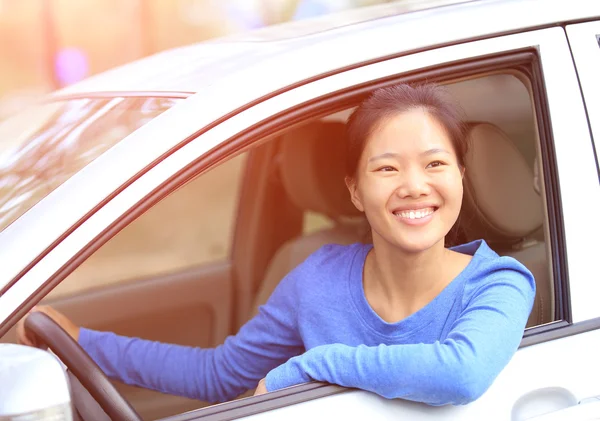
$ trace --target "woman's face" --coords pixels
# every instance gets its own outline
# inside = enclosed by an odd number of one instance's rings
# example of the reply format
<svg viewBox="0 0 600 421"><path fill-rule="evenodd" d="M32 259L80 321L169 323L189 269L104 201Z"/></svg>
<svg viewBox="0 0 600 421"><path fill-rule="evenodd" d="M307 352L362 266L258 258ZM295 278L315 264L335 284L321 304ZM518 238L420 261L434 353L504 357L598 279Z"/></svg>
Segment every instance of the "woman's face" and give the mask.
<svg viewBox="0 0 600 421"><path fill-rule="evenodd" d="M463 193L462 172L450 138L443 126L424 109L413 109L382 120L367 140L358 165L355 179L347 181L353 203L359 210L364 211L372 229L374 243L379 244L381 240L408 253L415 253L426 250L443 240L457 219L460 211Z"/></svg>

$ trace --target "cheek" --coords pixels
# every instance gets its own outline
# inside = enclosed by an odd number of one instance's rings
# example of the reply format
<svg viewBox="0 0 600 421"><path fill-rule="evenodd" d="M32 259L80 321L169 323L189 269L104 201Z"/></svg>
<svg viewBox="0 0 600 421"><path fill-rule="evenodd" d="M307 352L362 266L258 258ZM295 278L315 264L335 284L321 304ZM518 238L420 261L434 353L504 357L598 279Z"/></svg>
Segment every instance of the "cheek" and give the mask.
<svg viewBox="0 0 600 421"><path fill-rule="evenodd" d="M396 187L393 178L383 178L370 175L365 175L359 186L360 195L365 207L371 207L384 205L392 195L394 190Z"/></svg>
<svg viewBox="0 0 600 421"><path fill-rule="evenodd" d="M462 202L463 194L463 179L461 174L458 168L456 171L452 171L447 173L442 177L440 177L438 185L439 185L439 192L443 195L444 199L447 203L451 205L460 207Z"/></svg>

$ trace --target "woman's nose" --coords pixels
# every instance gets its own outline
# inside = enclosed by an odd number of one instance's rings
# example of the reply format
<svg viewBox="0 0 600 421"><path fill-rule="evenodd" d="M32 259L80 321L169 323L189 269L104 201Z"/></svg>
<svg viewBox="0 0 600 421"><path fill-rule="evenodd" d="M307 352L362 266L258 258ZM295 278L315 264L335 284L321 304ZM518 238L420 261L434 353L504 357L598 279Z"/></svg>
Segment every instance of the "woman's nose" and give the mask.
<svg viewBox="0 0 600 421"><path fill-rule="evenodd" d="M403 198L417 198L428 195L430 194L431 190L426 174L422 171L416 170L408 171L401 177L399 177L399 184L396 191L399 196Z"/></svg>

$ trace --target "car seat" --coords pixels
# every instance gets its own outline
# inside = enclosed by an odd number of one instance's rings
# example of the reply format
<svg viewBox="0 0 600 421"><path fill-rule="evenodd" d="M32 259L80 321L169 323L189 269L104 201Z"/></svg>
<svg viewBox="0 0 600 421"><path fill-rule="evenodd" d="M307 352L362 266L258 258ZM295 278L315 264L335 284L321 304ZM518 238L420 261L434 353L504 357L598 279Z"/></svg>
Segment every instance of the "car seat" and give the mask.
<svg viewBox="0 0 600 421"><path fill-rule="evenodd" d="M370 240L370 231L365 219L351 202L349 192L344 182L346 161L345 132L345 123L333 121L314 121L284 134L281 140L279 160L280 178L291 201L303 211L312 211L329 217L334 223L333 227L291 239L282 245L271 260L269 264L251 310L251 316L257 314L258 306L265 303L281 279L289 272L322 246L333 243L345 245Z"/></svg>
<svg viewBox="0 0 600 421"><path fill-rule="evenodd" d="M460 223L468 241L483 237L498 254L514 257L527 267L535 277L537 290L534 305L528 321L528 327L550 322L553 318L553 286L546 244L543 240L543 224L545 219L542 199L536 191L536 182L533 170L508 136L497 126L487 123L474 123L469 126L468 135L470 149L466 159L465 187L462 213Z"/></svg>

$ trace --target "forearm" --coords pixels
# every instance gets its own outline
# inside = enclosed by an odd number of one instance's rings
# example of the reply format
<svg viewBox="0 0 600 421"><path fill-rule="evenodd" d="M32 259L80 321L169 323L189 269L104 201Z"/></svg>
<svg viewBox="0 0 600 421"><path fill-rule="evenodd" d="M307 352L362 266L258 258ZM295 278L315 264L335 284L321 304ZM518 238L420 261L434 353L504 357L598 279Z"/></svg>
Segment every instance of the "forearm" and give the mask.
<svg viewBox="0 0 600 421"><path fill-rule="evenodd" d="M318 347L311 350L302 356L293 359L269 373L266 385L270 391L313 380L326 382L370 391L387 398L400 398L427 403L431 405L464 404L475 400L487 389L514 351L507 350L505 360L496 359L486 366L481 358L476 358L469 349L453 342L445 343L437 343L431 344L399 345L370 347L364 346L353 347L337 344Z"/></svg>
<svg viewBox="0 0 600 421"><path fill-rule="evenodd" d="M146 388L170 394L211 402L223 402L231 399L253 386L258 381L247 375L238 376L227 367L227 362L218 360L227 358L223 349L202 349L162 343L120 336L110 333L81 329L79 341L82 346L108 376L127 384ZM235 363L229 365L235 367Z"/></svg>

